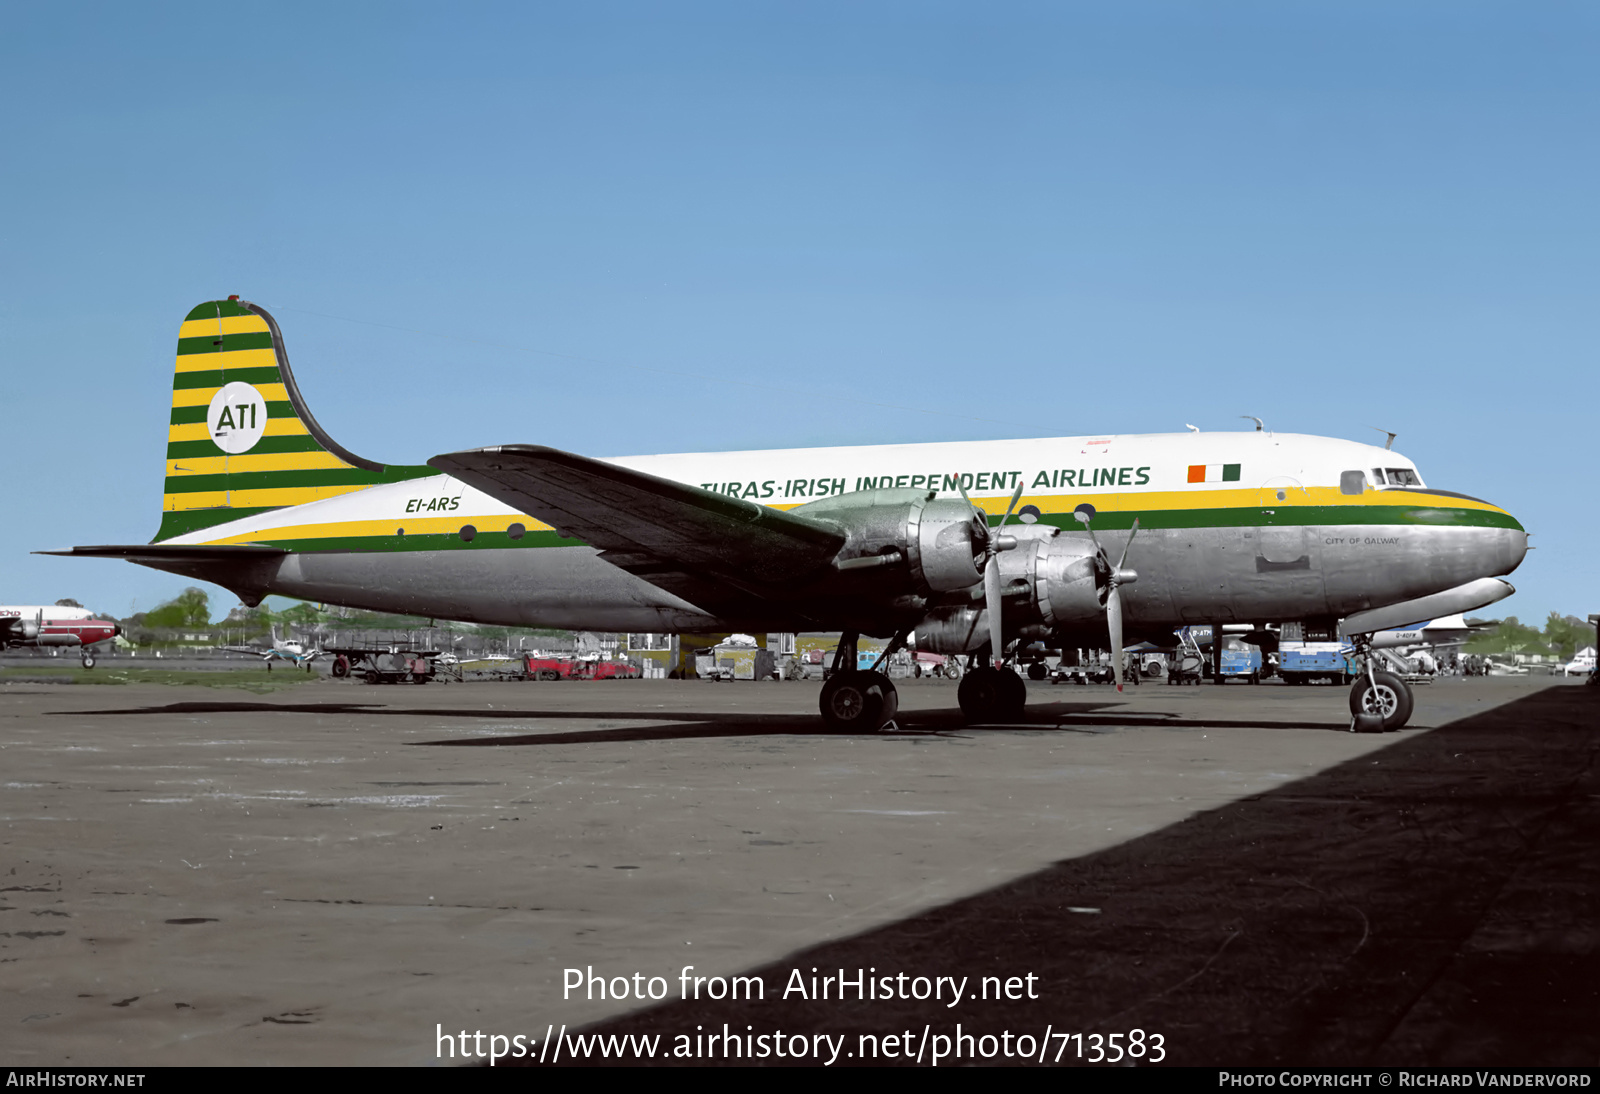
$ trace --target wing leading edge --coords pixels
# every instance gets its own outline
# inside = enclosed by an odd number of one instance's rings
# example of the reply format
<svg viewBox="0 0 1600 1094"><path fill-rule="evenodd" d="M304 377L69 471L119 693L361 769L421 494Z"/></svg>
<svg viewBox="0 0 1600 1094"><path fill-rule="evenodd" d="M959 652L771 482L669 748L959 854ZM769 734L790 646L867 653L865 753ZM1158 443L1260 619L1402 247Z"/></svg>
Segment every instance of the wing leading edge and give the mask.
<svg viewBox="0 0 1600 1094"><path fill-rule="evenodd" d="M674 575L725 578L750 591L777 587L814 573L831 562L848 538L845 531L829 522L794 514L544 446L506 445L437 456L427 462L498 500L599 548L603 558L660 586L681 585Z"/></svg>

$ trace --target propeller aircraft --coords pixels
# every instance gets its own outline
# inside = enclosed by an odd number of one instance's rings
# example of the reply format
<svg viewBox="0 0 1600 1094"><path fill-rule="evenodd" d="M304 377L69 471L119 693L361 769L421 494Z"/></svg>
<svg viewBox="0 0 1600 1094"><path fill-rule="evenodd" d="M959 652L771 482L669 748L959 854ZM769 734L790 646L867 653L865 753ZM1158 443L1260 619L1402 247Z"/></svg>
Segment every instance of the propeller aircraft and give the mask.
<svg viewBox="0 0 1600 1094"><path fill-rule="evenodd" d="M161 526L150 544L87 546L47 553L121 559L219 584L253 605L267 594L488 624L660 633L840 631L843 635L819 703L826 724L840 730L874 730L894 719L899 701L882 664L914 636L919 651L969 656L957 699L972 723L1015 720L1027 701L1015 651L1039 640L1058 647L1110 646L1120 672L1122 649L1139 640L1171 647L1174 627L1298 621L1342 630L1362 650L1376 631L1486 606L1514 591L1504 580L1526 553L1527 531L1505 510L1481 499L1425 486L1415 465L1391 449L1337 439L1257 430L594 458L536 445L513 444L441 454L422 465L381 464L346 451L317 423L295 383L279 326L265 309L233 297L197 306L182 323L176 357ZM1370 667L1352 692L1353 726L1395 728L1410 714L1411 696L1402 680ZM891 638L874 669L856 667L859 635ZM978 503L997 506L1010 495L998 520Z"/></svg>

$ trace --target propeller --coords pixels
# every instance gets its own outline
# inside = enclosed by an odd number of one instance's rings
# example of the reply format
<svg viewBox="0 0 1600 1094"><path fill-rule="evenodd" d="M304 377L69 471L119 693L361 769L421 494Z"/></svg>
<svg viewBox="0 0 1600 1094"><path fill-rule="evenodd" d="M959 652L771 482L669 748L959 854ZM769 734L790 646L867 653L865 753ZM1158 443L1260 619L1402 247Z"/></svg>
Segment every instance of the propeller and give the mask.
<svg viewBox="0 0 1600 1094"><path fill-rule="evenodd" d="M1013 548L1016 544L1015 538L1001 535L1006 522L1011 516L1023 492L1023 484L1019 481L1006 510L994 532L988 536L985 551L983 578L990 636L992 665L997 669L1002 666L1004 658L1001 615L1002 607L1001 577L995 559L999 552ZM962 497L986 528L987 523L964 489L958 486Z"/></svg>
<svg viewBox="0 0 1600 1094"><path fill-rule="evenodd" d="M1107 554L1090 525L1093 515L1093 508L1086 505L1075 510L1074 516L1087 530L1095 544L1098 560L1106 572L1105 593L1105 609L1111 645L1112 661L1118 692L1123 691L1123 613L1119 587L1137 581L1137 572L1124 568L1128 554L1139 527L1138 517L1134 520L1128 541L1116 566L1112 568Z"/></svg>

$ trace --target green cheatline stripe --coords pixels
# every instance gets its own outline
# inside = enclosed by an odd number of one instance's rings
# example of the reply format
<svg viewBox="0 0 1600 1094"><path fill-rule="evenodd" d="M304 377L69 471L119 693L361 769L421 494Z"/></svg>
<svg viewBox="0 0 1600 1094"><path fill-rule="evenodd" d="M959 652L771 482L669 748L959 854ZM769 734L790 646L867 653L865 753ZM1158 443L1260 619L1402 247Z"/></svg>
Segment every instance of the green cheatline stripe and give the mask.
<svg viewBox="0 0 1600 1094"><path fill-rule="evenodd" d="M377 472L356 468L272 471L179 476L166 478L166 494L179 494L208 491L294 488L357 485L375 485L440 475L439 471L430 467L389 466Z"/></svg>
<svg viewBox="0 0 1600 1094"><path fill-rule="evenodd" d="M204 405L199 406L177 407L172 409L169 425L205 423L207 420L209 407ZM295 410L292 403L288 401L272 401L266 403L268 419L279 418L297 418L298 414Z"/></svg>
<svg viewBox="0 0 1600 1094"><path fill-rule="evenodd" d="M262 437L250 450L249 455L285 453L316 452L325 451L315 439L308 435ZM224 454L211 440L169 442L166 458L170 460L190 458L213 457Z"/></svg>
<svg viewBox="0 0 1600 1094"><path fill-rule="evenodd" d="M226 335L189 337L178 339L176 355L181 356L215 352L255 349L272 349L272 343L270 332L246 332Z"/></svg>
<svg viewBox="0 0 1600 1094"><path fill-rule="evenodd" d="M214 319L220 316L224 317L241 316L253 314L233 301L223 300L209 301L197 306L185 317L185 321L208 319Z"/></svg>
<svg viewBox="0 0 1600 1094"><path fill-rule="evenodd" d="M1464 527L1495 527L1522 530L1522 526L1506 513L1448 507L1363 505L1359 506L1298 506L1281 508L1269 516L1258 507L1205 509L1099 512L1092 522L1096 531L1128 530L1136 517L1142 530L1232 527L1357 526L1400 525ZM1042 515L1039 523L1051 524L1068 531L1081 531L1082 527L1070 513ZM990 517L991 526L998 524L999 517Z"/></svg>
<svg viewBox="0 0 1600 1094"><path fill-rule="evenodd" d="M308 553L391 552L558 547L584 545L584 541L574 538L563 538L553 531L529 531L519 540L512 540L506 532L485 532L479 531L470 543L462 540L458 532L396 535L337 537L310 539L262 539L261 543L291 551ZM404 526L397 521L397 528Z"/></svg>
<svg viewBox="0 0 1600 1094"><path fill-rule="evenodd" d="M175 374L173 390L183 390L205 388L219 388L228 382L240 381L253 384L268 384L281 382L280 370L275 366L268 366L210 370L197 372L180 372Z"/></svg>

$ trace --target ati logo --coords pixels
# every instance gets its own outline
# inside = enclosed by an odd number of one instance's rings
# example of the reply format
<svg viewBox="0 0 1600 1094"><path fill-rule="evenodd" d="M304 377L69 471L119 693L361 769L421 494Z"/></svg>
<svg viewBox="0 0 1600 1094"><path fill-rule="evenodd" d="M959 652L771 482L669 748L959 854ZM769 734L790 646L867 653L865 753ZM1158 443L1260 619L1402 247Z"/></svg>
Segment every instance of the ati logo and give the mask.
<svg viewBox="0 0 1600 1094"><path fill-rule="evenodd" d="M262 395L250 384L235 381L223 386L212 399L207 413L207 425L210 438L224 453L237 454L249 451L261 439L267 420L267 407Z"/></svg>

